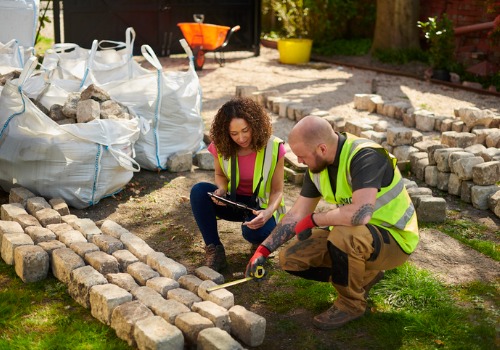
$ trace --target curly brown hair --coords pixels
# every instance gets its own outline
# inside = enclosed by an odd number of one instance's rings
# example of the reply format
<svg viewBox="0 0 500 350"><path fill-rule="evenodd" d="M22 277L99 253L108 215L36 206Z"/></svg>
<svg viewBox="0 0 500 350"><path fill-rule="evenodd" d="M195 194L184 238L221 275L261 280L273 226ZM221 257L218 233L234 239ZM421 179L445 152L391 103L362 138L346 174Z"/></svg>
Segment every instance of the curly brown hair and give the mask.
<svg viewBox="0 0 500 350"><path fill-rule="evenodd" d="M232 139L229 133L229 125L232 119L236 118L240 118L245 120L251 128L252 134L251 146L252 150L257 151L265 147L272 133L272 127L270 119L264 108L249 98L234 98L225 103L218 111L213 120L210 131L210 136L216 147L218 152L226 159L237 154L239 147Z"/></svg>

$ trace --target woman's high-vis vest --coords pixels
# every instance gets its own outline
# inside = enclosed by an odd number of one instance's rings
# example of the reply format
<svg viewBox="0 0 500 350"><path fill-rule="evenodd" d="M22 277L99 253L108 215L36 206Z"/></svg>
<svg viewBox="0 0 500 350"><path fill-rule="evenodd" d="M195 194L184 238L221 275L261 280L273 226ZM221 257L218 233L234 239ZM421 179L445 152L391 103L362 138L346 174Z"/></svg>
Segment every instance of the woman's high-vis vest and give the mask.
<svg viewBox="0 0 500 350"><path fill-rule="evenodd" d="M394 172L393 180L389 186L381 188L376 197L374 212L369 223L383 228L389 231L404 251L409 254L414 251L418 243L418 224L414 206L404 186L401 174L396 166L396 159L391 155L386 152L392 161ZM346 133L347 138L340 154L339 165L337 177L336 191L334 194L331 186L327 169L324 170L317 174L313 174L309 172L312 180L326 202L342 205L348 204L352 202L352 188L350 172L350 164L355 154L360 150L367 147L374 148L383 149L381 146L370 140L362 139L348 133Z"/></svg>
<svg viewBox="0 0 500 350"><path fill-rule="evenodd" d="M254 169L253 184L252 192L255 192L258 186L260 187L257 196L258 205L262 208L267 208L270 196L272 179L278 161L279 149L280 144L284 142L275 136L271 136L266 146L257 152ZM218 154L219 162L224 173L228 180L228 189L231 188L231 165L231 158L225 159L219 152ZM279 222L284 215L286 211L284 202L284 198L282 198L280 206L274 214L277 223ZM239 177L238 162L236 162L236 176L235 183L237 188L239 182Z"/></svg>

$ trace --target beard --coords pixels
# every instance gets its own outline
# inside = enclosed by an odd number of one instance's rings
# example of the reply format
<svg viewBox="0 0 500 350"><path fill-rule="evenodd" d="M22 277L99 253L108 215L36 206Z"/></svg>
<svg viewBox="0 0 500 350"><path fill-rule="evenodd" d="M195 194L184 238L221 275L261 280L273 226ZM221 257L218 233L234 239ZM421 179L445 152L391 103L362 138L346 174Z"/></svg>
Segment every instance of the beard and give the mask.
<svg viewBox="0 0 500 350"><path fill-rule="evenodd" d="M315 174L319 173L325 169L328 165L328 162L324 159L320 158L320 156L316 154L315 157L314 162L314 166L309 166L309 170L310 172Z"/></svg>

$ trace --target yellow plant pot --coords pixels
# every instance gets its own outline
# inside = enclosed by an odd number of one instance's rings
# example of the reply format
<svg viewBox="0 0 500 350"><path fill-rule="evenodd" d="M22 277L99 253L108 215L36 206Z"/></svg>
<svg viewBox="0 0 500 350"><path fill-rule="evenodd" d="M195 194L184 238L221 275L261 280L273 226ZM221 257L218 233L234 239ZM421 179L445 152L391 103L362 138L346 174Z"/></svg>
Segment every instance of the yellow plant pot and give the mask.
<svg viewBox="0 0 500 350"><path fill-rule="evenodd" d="M280 62L286 64L301 64L309 62L312 46L312 39L279 39L277 46L279 53L279 58Z"/></svg>

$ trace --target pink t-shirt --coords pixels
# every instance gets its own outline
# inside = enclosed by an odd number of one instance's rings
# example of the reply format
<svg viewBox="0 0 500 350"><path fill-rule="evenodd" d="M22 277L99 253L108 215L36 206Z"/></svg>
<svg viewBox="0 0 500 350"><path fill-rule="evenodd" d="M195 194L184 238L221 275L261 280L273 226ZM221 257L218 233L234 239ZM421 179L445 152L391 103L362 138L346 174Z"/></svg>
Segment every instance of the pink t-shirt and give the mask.
<svg viewBox="0 0 500 350"><path fill-rule="evenodd" d="M235 192L239 195L251 196L253 193L252 189L253 185L253 177L255 165L256 155L256 151L244 156L238 156L239 180L239 184ZM208 147L208 151L213 155L216 161L218 161L218 157L216 148L212 141ZM278 156L280 160L284 156L286 152L284 145L280 144Z"/></svg>

